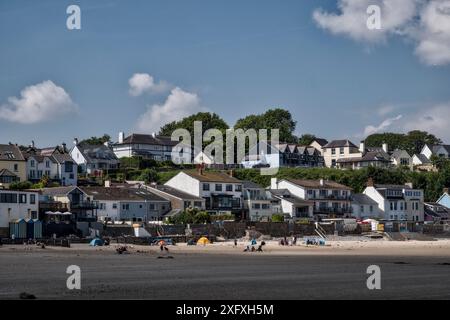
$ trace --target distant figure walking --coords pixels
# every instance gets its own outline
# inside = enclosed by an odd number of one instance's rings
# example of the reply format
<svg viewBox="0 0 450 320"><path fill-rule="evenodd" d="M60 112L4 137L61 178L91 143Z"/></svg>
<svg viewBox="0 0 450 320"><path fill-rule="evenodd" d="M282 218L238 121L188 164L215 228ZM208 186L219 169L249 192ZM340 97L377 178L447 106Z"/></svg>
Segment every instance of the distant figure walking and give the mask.
<svg viewBox="0 0 450 320"><path fill-rule="evenodd" d="M238 247L237 246L238 242L237 244L237 239L234 239L234 247Z"/></svg>

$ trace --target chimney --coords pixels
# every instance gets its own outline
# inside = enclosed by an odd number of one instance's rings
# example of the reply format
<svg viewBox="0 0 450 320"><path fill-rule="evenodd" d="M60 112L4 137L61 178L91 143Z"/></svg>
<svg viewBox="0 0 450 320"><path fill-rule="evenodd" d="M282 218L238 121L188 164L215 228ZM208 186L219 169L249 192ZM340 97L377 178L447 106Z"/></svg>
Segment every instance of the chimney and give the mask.
<svg viewBox="0 0 450 320"><path fill-rule="evenodd" d="M232 168L229 172L229 176L232 177L233 177L234 173L234 171Z"/></svg>
<svg viewBox="0 0 450 320"><path fill-rule="evenodd" d="M374 181L372 177L369 177L367 183L367 187L374 187Z"/></svg>
<svg viewBox="0 0 450 320"><path fill-rule="evenodd" d="M324 186L324 179L321 179L319 180L320 186Z"/></svg>
<svg viewBox="0 0 450 320"><path fill-rule="evenodd" d="M362 153L364 153L366 148L365 147L365 143L366 142L362 141L360 143L359 151Z"/></svg>
<svg viewBox="0 0 450 320"><path fill-rule="evenodd" d="M382 146L383 151L387 153L388 153L388 144L387 143L383 143Z"/></svg>
<svg viewBox="0 0 450 320"><path fill-rule="evenodd" d="M104 185L106 188L110 188L111 186L111 181L110 180L106 180L104 181Z"/></svg>
<svg viewBox="0 0 450 320"><path fill-rule="evenodd" d="M75 144L73 145L78 145L78 138L74 138L73 143Z"/></svg>
<svg viewBox="0 0 450 320"><path fill-rule="evenodd" d="M118 137L118 142L119 144L123 143L124 139L124 132L120 131Z"/></svg>
<svg viewBox="0 0 450 320"><path fill-rule="evenodd" d="M444 194L449 194L449 188L444 188L443 191Z"/></svg>
<svg viewBox="0 0 450 320"><path fill-rule="evenodd" d="M272 178L271 179L271 189L275 189L274 190L278 189L278 181L276 177Z"/></svg>
<svg viewBox="0 0 450 320"><path fill-rule="evenodd" d="M64 141L61 146L62 146L62 151L60 152L65 153L67 152L66 144Z"/></svg>
<svg viewBox="0 0 450 320"><path fill-rule="evenodd" d="M33 139L31 142L31 147L34 148L35 147L35 143Z"/></svg>
<svg viewBox="0 0 450 320"><path fill-rule="evenodd" d="M151 134L153 138L156 138L156 133L155 132L151 132L153 133Z"/></svg>

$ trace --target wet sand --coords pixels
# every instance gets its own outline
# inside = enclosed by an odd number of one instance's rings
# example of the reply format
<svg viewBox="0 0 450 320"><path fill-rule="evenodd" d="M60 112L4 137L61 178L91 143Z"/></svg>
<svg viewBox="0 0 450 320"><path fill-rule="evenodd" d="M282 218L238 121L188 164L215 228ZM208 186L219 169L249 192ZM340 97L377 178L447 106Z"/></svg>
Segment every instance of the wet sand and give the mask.
<svg viewBox="0 0 450 320"><path fill-rule="evenodd" d="M187 246L183 244L169 247L169 253L161 253L158 247L138 246L128 246L129 254L118 255L115 251L116 245L92 248L87 245L74 245L70 248L49 247L42 249L32 246L0 246L0 299L16 299L22 291L33 294L39 299L251 299L400 299L406 298L421 299L450 299L450 240L397 242L378 240L374 241L330 241L325 247L308 247L301 245L293 247L281 247L277 243L268 241L264 252L242 252L248 242L240 242L238 248L234 248L232 243L219 243L203 246ZM66 268L70 265L78 265L81 269L81 290L68 290L66 286ZM382 290L367 290L367 266L376 264L381 268Z"/></svg>

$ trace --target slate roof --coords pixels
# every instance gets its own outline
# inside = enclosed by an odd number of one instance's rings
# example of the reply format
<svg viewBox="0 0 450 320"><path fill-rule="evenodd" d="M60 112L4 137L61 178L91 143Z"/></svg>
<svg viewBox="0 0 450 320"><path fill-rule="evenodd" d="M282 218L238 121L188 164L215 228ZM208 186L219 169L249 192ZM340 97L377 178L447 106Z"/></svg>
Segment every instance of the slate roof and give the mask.
<svg viewBox="0 0 450 320"><path fill-rule="evenodd" d="M202 175L198 171L194 170L189 170L185 171L181 171L193 178L198 180L202 182L211 182L232 183L241 183L241 181L233 177L232 177L228 174L222 172L208 171L203 171Z"/></svg>
<svg viewBox="0 0 450 320"><path fill-rule="evenodd" d="M3 161L24 161L25 159L22 154L18 146L17 146L13 144L0 144L0 160Z"/></svg>
<svg viewBox="0 0 450 320"><path fill-rule="evenodd" d="M323 147L324 146L329 143L328 142L326 139L321 138L317 138L313 140L314 143L314 141L316 142Z"/></svg>
<svg viewBox="0 0 450 320"><path fill-rule="evenodd" d="M262 187L258 184L248 180L244 180L242 181L243 185L243 188L246 189L263 189L263 187Z"/></svg>
<svg viewBox="0 0 450 320"><path fill-rule="evenodd" d="M310 201L302 199L293 195L292 194L288 189L270 189L268 190L273 197L287 201L297 206L308 206L313 204L313 201Z"/></svg>
<svg viewBox="0 0 450 320"><path fill-rule="evenodd" d="M167 201L167 200L151 192L146 189L140 188L128 188L122 187L118 188L112 187L79 187L83 192L94 198L94 200L113 201L142 201L146 200L149 201Z"/></svg>
<svg viewBox="0 0 450 320"><path fill-rule="evenodd" d="M173 141L172 142L171 137L163 136L155 136L147 134L131 134L130 136L126 137L123 141L123 143L118 143L115 145L128 144L139 144L160 145L176 146L179 143L177 141Z"/></svg>
<svg viewBox="0 0 450 320"><path fill-rule="evenodd" d="M320 189L332 189L347 190L351 190L353 189L349 187L342 184L337 183L337 182L326 180L323 181L323 185L320 184L320 180L314 180L294 179L286 179L286 181L288 181L296 185L307 188Z"/></svg>
<svg viewBox="0 0 450 320"><path fill-rule="evenodd" d="M423 154L416 154L415 156L423 163L421 164L427 164L432 162Z"/></svg>
<svg viewBox="0 0 450 320"><path fill-rule="evenodd" d="M350 141L348 140L334 140L330 142L323 146L323 148L330 148L347 147L352 147L357 148L357 146Z"/></svg>
<svg viewBox="0 0 450 320"><path fill-rule="evenodd" d="M117 156L114 153L112 149L102 144L103 145L91 145L83 143L82 143L77 145L77 146L79 150L83 155L85 157L87 161L98 160L118 160Z"/></svg>
<svg viewBox="0 0 450 320"><path fill-rule="evenodd" d="M0 172L0 176L7 177L16 177L18 176L10 171L11 170L5 169L1 169Z"/></svg>
<svg viewBox="0 0 450 320"><path fill-rule="evenodd" d="M353 193L352 198L354 204L363 205L377 205L377 202L372 199L366 195L364 194L354 194Z"/></svg>
<svg viewBox="0 0 450 320"><path fill-rule="evenodd" d="M189 200L200 201L204 201L204 199L203 198L197 197L172 187L164 185L151 185L153 186L148 186L149 188L153 188L157 190L170 195L177 198Z"/></svg>

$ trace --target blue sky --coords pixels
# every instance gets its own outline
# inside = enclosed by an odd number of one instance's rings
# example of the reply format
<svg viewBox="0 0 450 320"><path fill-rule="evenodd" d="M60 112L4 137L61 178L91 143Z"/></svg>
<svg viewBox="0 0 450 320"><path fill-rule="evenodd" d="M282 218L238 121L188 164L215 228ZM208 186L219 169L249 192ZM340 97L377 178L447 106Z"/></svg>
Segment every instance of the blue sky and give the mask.
<svg viewBox="0 0 450 320"><path fill-rule="evenodd" d="M433 46L427 46L434 35L427 19L430 14L426 7L414 8L423 21L414 33L407 35L398 31L409 29L408 17L387 13L386 28L376 37L361 35L345 23L354 12L351 0L345 6L341 1L251 0L75 1L44 1L0 0L0 143L15 142L28 145L33 139L39 147L107 133L117 140L118 130L128 133L157 131L160 124L202 110L216 112L232 126L237 119L253 113L261 113L271 107L283 107L290 110L297 122L297 134L312 133L325 138L349 138L356 142L368 133L387 131L405 131L416 128L431 131L450 144L449 116L450 112L450 66L448 57L440 54L450 47L445 29L443 38L435 41L448 47L432 52ZM69 31L66 27L66 8L71 4L80 5L82 29ZM134 95L129 81L135 74L148 75L140 93Z"/></svg>

